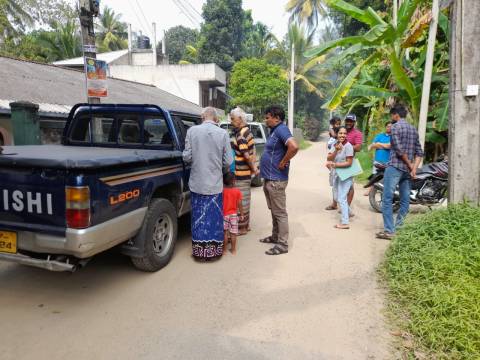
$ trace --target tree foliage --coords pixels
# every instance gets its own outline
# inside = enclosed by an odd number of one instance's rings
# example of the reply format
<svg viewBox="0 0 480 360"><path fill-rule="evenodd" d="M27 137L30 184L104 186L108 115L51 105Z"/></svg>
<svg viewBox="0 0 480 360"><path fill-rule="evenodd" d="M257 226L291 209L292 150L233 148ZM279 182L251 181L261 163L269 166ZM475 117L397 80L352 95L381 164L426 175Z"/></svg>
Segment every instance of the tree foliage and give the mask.
<svg viewBox="0 0 480 360"><path fill-rule="evenodd" d="M202 63L215 63L225 70L229 71L235 62L241 58L242 48L244 12L242 8L242 0L207 0L203 7L203 14L204 22L201 28L199 41L197 46L198 50L199 60Z"/></svg>
<svg viewBox="0 0 480 360"><path fill-rule="evenodd" d="M290 13L290 23L296 22L300 24L306 24L308 28L314 29L318 24L320 16L326 15L326 0L289 0L286 6L286 11Z"/></svg>
<svg viewBox="0 0 480 360"><path fill-rule="evenodd" d="M247 58L261 58L273 47L275 40L267 25L260 22L254 22L251 10L244 11L243 33L242 50L242 57Z"/></svg>
<svg viewBox="0 0 480 360"><path fill-rule="evenodd" d="M266 107L273 104L278 104L285 105L288 94L288 82L285 76L285 73L280 66L268 64L264 59L245 59L236 63L232 71L230 83L230 94L233 98L232 101L234 105L242 106L252 112L258 119Z"/></svg>
<svg viewBox="0 0 480 360"><path fill-rule="evenodd" d="M127 24L121 21L121 15L115 13L112 9L107 6L106 5L95 23L96 30L97 46L100 52L105 52L126 49L128 46L128 41Z"/></svg>
<svg viewBox="0 0 480 360"><path fill-rule="evenodd" d="M82 56L82 43L78 27L75 21L70 20L63 24L56 22L52 23L53 31L44 31L39 33L37 37L38 43L46 50L47 56L47 61L50 62Z"/></svg>
<svg viewBox="0 0 480 360"><path fill-rule="evenodd" d="M79 1L74 2L66 0L17 0L21 7L30 15L34 22L36 28L52 27L50 25L55 22L67 22L65 21L76 19L78 16L76 9L73 4Z"/></svg>
<svg viewBox="0 0 480 360"><path fill-rule="evenodd" d="M32 17L23 5L21 1L17 0L0 0L0 43L7 38L17 36L25 31L26 26L33 24L33 19Z"/></svg>
<svg viewBox="0 0 480 360"><path fill-rule="evenodd" d="M356 19L347 15L344 12L332 9L329 13L330 17L336 25L339 33L344 37L356 35L364 33L368 30L368 26ZM360 9L365 9L370 6L372 9L381 13L387 11L388 7L385 0L350 0L349 3L354 6Z"/></svg>
<svg viewBox="0 0 480 360"><path fill-rule="evenodd" d="M183 59L188 60L187 46L195 46L197 42L199 34L197 30L185 27L180 25L173 27L166 31L165 37L167 54L168 54L170 63L177 64Z"/></svg>

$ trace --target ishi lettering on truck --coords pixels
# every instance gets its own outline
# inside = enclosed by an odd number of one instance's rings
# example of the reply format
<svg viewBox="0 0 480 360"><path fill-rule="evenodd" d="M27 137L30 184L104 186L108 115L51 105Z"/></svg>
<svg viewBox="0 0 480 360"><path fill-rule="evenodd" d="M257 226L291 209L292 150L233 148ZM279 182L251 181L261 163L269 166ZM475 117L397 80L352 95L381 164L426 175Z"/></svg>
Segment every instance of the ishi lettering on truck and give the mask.
<svg viewBox="0 0 480 360"><path fill-rule="evenodd" d="M39 192L35 192L3 189L0 193L2 197L0 204L5 212L12 210L18 212L25 212L33 214L44 214L53 215L53 198L51 193L43 194Z"/></svg>

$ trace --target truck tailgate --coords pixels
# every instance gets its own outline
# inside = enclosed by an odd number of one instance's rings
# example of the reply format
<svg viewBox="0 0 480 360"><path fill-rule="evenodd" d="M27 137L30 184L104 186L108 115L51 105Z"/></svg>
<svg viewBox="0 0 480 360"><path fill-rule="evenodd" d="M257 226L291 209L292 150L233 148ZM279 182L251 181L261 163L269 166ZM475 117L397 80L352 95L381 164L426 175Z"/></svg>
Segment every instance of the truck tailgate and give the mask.
<svg viewBox="0 0 480 360"><path fill-rule="evenodd" d="M17 230L56 232L65 232L65 172L62 170L46 170L38 168L27 168L17 167L15 168L0 168L0 228L6 230L12 229Z"/></svg>

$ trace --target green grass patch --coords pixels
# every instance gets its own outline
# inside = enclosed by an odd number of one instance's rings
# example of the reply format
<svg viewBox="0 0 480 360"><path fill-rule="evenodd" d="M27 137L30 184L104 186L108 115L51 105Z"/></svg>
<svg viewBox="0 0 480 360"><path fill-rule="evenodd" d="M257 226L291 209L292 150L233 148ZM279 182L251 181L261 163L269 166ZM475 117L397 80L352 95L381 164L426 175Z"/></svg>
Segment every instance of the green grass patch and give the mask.
<svg viewBox="0 0 480 360"><path fill-rule="evenodd" d="M414 217L399 231L386 254L386 259L380 270L389 288L388 307L401 329L413 338L414 348L407 351L410 358L415 358L415 351L428 353L427 358L438 359L480 359L480 209L465 204L452 206Z"/></svg>
<svg viewBox="0 0 480 360"><path fill-rule="evenodd" d="M368 179L372 172L373 162L371 155L368 151L362 150L362 151L356 154L355 156L359 161L364 171L363 173L355 178L357 182L363 183L367 183Z"/></svg>
<svg viewBox="0 0 480 360"><path fill-rule="evenodd" d="M311 142L308 141L304 139L302 139L299 144L299 146L300 150L304 150L310 148L312 146Z"/></svg>

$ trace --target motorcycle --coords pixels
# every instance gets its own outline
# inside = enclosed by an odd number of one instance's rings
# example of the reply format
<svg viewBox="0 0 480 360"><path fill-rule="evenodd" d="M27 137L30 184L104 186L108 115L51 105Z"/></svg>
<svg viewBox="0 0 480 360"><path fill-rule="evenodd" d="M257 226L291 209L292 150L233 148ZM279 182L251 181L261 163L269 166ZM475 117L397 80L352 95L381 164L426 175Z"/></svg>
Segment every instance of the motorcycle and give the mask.
<svg viewBox="0 0 480 360"><path fill-rule="evenodd" d="M446 199L446 195L448 186L448 160L441 161L425 165L417 171L416 179L412 179L410 198L410 204L417 205L422 205L430 207L434 205L443 203ZM369 181L364 187L367 188L373 187L369 194L369 200L370 204L375 211L381 213L382 211L382 202L384 186L383 181L386 165L377 163L376 164L377 173L370 176ZM395 212L399 210L400 206L400 196L398 186L394 193L393 208Z"/></svg>

